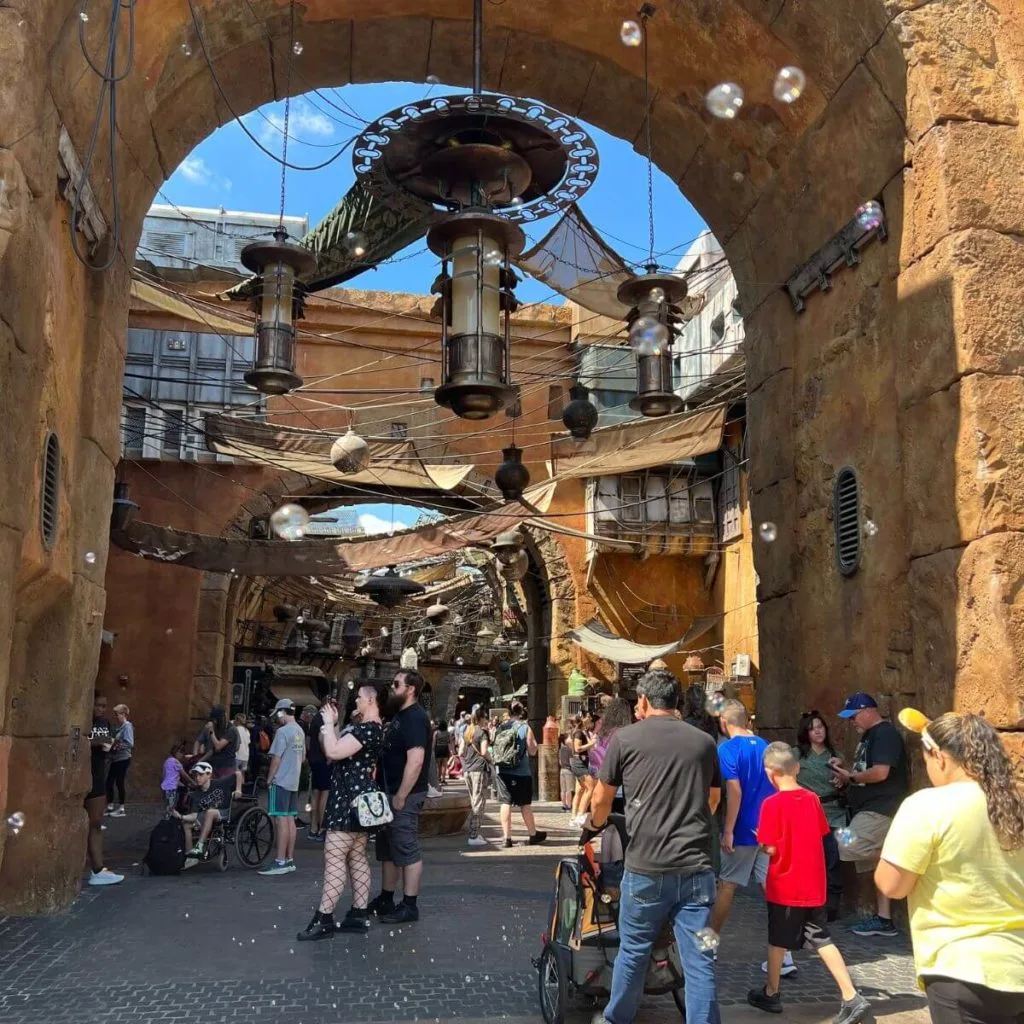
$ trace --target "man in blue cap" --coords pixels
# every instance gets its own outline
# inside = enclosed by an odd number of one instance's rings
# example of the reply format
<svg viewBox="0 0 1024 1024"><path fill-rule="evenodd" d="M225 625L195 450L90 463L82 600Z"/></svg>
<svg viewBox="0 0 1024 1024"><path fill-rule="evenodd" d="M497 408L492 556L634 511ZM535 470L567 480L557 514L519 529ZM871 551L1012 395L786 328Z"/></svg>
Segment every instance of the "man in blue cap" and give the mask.
<svg viewBox="0 0 1024 1024"><path fill-rule="evenodd" d="M864 692L857 692L848 697L838 716L851 721L861 737L851 767L848 771L838 763L832 763L836 784L845 788L852 819L839 844L840 860L854 863L858 873L873 872L894 814L908 791L907 758L902 738L893 724L881 716L875 698ZM852 932L862 936L894 937L897 932L892 922L890 899L876 889L877 913L854 926Z"/></svg>

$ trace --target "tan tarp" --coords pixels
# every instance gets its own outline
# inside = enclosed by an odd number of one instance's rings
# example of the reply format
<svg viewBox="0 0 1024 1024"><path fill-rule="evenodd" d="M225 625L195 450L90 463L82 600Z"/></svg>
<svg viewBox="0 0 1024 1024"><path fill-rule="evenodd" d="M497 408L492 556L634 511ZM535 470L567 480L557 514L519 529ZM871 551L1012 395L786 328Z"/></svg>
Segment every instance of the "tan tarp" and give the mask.
<svg viewBox="0 0 1024 1024"><path fill-rule="evenodd" d="M568 436L555 438L552 442L553 476L560 479L576 477L611 476L673 463L716 451L721 447L726 410L725 405L713 408L602 428L594 431L587 441L578 441Z"/></svg>
<svg viewBox="0 0 1024 1024"><path fill-rule="evenodd" d="M253 321L245 317L240 309L235 316L222 316L209 308L207 303L186 300L143 280L132 278L130 292L132 301L141 303L198 325L207 330L226 335L242 335L251 334L253 330ZM232 313L236 311L229 307L225 312Z"/></svg>
<svg viewBox="0 0 1024 1024"><path fill-rule="evenodd" d="M629 665L645 664L673 653L690 644L713 627L720 616L705 616L694 619L686 634L675 642L664 645L642 645L613 635L597 620L592 620L585 625L570 631L567 636L590 653L611 662Z"/></svg>
<svg viewBox="0 0 1024 1024"><path fill-rule="evenodd" d="M365 471L353 474L341 474L330 462L330 449L337 435L330 432L273 425L217 414L206 414L205 419L206 446L212 451L244 460L254 461L332 483L401 489L484 494L483 481L472 479L476 468L471 464L426 464L421 461L412 440L368 440L371 453L371 464Z"/></svg>

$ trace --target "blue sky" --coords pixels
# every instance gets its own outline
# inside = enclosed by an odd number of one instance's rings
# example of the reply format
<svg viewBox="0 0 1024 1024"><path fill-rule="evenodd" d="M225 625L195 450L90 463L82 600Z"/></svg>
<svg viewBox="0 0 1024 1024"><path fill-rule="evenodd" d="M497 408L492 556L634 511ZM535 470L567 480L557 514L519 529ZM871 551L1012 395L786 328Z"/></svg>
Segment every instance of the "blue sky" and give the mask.
<svg viewBox="0 0 1024 1024"><path fill-rule="evenodd" d="M156 201L182 205L273 212L279 208L280 166L255 146L234 121L217 130L194 150L166 183ZM350 110L369 122L411 100L463 90L409 83L346 86L293 100L290 117L289 163L305 165L319 164L336 152L338 144L359 133L363 123L344 111ZM596 183L579 205L609 244L630 263L644 260L647 250L647 197L645 161L629 144L591 127L599 148L601 165ZM350 150L325 169L307 172L288 170L286 213L309 215L311 227L330 211L354 181ZM705 226L671 180L655 169L656 250L663 265L674 265L688 244ZM414 292L426 292L436 273L436 257L423 250L419 254L384 265L351 281L351 287ZM252 112L244 117L245 125L271 152L280 153L284 103L277 103ZM516 290L522 301L554 300L549 289L530 280ZM527 231L536 240L550 229L555 219L549 217ZM400 256L426 248L421 241Z"/></svg>

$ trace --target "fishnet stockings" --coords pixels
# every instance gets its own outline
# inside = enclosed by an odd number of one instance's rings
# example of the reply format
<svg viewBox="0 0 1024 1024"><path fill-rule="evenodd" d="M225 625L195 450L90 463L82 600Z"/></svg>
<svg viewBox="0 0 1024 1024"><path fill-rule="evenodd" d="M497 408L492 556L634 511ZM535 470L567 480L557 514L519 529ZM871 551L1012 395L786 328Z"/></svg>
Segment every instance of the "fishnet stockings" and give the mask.
<svg viewBox="0 0 1024 1024"><path fill-rule="evenodd" d="M328 830L325 841L324 878L319 911L325 914L333 912L343 892L346 883L350 878L353 891L353 907L359 909L368 908L371 879L371 872L366 853L367 837L366 833L351 833Z"/></svg>

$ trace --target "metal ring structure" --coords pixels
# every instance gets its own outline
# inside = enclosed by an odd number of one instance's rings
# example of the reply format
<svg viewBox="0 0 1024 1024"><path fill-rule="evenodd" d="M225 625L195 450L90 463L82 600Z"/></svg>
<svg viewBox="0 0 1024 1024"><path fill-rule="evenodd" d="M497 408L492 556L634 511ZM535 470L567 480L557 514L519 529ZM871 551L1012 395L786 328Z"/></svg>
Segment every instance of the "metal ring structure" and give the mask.
<svg viewBox="0 0 1024 1024"><path fill-rule="evenodd" d="M598 146L581 124L556 109L536 101L496 94L468 95L435 97L408 104L381 117L362 132L353 147L353 167L358 180L370 191L378 195L390 194L403 185L389 174L385 157L387 149L396 139L435 125L440 129L444 121L457 118L479 118L481 126L494 130L502 124L521 125L546 135L564 153L565 163L560 179L543 194L519 203L497 207L496 211L512 222L530 223L562 211L579 201L594 183L599 167Z"/></svg>

